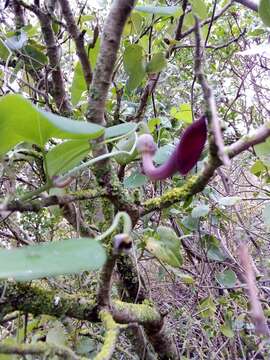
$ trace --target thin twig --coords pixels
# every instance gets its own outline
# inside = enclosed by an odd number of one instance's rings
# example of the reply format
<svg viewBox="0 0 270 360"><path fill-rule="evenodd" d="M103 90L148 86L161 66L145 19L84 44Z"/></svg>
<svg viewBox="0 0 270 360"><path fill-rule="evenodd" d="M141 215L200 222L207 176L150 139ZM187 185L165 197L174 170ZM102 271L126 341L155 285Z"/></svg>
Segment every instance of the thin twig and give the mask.
<svg viewBox="0 0 270 360"><path fill-rule="evenodd" d="M194 66L195 74L202 88L203 93L206 106L206 113L209 124L213 134L213 140L210 144L210 154L214 157L218 156L224 165L228 166L230 163L229 157L226 153L219 121L216 103L212 88L210 86L207 81L203 68L203 48L201 42L200 25L199 21L197 17L195 17L195 42L196 46L195 51L195 62Z"/></svg>

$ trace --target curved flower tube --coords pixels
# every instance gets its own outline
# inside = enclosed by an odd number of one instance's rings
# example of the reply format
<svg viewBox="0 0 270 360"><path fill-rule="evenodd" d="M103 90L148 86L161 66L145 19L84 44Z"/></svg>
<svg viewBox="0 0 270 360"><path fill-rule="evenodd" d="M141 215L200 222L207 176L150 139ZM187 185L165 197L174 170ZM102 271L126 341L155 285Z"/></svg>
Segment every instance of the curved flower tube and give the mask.
<svg viewBox="0 0 270 360"><path fill-rule="evenodd" d="M169 158L165 163L157 167L153 163L153 157L157 149L156 145L153 138L150 134L144 134L139 137L137 143L137 149L142 155L144 173L152 180L162 180L172 176L175 172L179 171L181 175L186 175L196 164L203 150L207 137L206 116L202 116L200 119L192 123L184 132L179 142Z"/></svg>

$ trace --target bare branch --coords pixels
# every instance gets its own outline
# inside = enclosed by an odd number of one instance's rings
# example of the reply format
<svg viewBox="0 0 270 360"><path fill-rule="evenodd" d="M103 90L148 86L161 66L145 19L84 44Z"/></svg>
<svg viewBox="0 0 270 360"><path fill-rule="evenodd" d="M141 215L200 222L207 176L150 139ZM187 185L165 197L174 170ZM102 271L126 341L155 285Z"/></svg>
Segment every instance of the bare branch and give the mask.
<svg viewBox="0 0 270 360"><path fill-rule="evenodd" d="M218 11L216 13L214 17L213 18L211 17L201 22L201 27L212 22L216 20L220 17L232 6L233 2L233 0L231 0L222 8ZM195 25L188 30L186 32L182 33L180 40L186 37L191 34L191 33L195 31Z"/></svg>
<svg viewBox="0 0 270 360"><path fill-rule="evenodd" d="M213 133L213 141L210 140L210 153L212 157L218 156L224 165L229 165L230 161L228 156L225 152L224 148L225 149L217 110L215 98L212 89L208 83L205 75L203 69L203 50L201 42L200 27L199 21L195 17L195 42L196 46L195 57L195 62L194 66L195 70L195 74L202 88L205 102L206 104L206 113L208 121L210 128Z"/></svg>
<svg viewBox="0 0 270 360"><path fill-rule="evenodd" d="M264 315L263 309L258 297L258 289L256 285L256 281L252 265L252 260L249 254L248 248L246 244L239 245L238 251L240 263L244 270L244 278L247 285L247 289L249 297L250 307L251 307L250 312L251 318L254 324L256 333L259 335L264 335L269 337L270 333L265 316Z"/></svg>
<svg viewBox="0 0 270 360"><path fill-rule="evenodd" d="M52 28L52 22L50 18L50 15L44 12L38 7L34 5L30 5L21 0L17 0L18 4L22 6L35 14L38 18L40 22L42 34L47 48L47 53L49 60L51 71L53 86L53 90L52 95L55 101L58 111L63 114L70 115L72 111L72 108L70 103L66 92L64 80L63 75L60 64L61 55L59 46L55 37L54 32Z"/></svg>

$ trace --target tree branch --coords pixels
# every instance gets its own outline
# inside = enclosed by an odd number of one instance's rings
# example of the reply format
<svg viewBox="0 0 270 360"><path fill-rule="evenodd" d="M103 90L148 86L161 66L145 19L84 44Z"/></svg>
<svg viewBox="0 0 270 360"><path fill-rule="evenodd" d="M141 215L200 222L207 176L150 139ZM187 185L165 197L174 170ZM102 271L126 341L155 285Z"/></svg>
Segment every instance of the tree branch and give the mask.
<svg viewBox="0 0 270 360"><path fill-rule="evenodd" d="M206 113L209 125L213 135L210 139L210 156L214 157L218 156L224 165L229 165L230 162L228 156L224 150L224 144L217 111L216 103L212 88L210 86L204 73L203 66L203 50L201 42L200 28L200 24L197 17L195 17L195 46L196 44L195 53L195 65L194 63L195 74L202 88L203 93L206 106Z"/></svg>
<svg viewBox="0 0 270 360"><path fill-rule="evenodd" d="M0 320L7 314L17 310L30 313L36 316L41 314L45 314L59 318L66 316L80 320L84 320L94 322L99 322L99 311L96 301L87 299L79 294L75 295L69 295L64 293L43 288L35 285L19 284L7 282L6 286L0 285L1 302L0 313ZM162 319L158 311L154 308L147 304L133 304L115 300L112 304L111 314L116 322L123 324L137 323L144 326L147 325L156 327L160 323Z"/></svg>
<svg viewBox="0 0 270 360"><path fill-rule="evenodd" d="M66 22L66 26L68 31L75 43L76 49L76 53L81 63L84 76L88 89L92 80L92 72L90 62L87 55L84 45L84 33L80 31L76 23L68 0L59 0L62 11L63 16Z"/></svg>
<svg viewBox="0 0 270 360"><path fill-rule="evenodd" d="M251 0L233 0L236 2L243 5L248 8L256 12L258 12L258 2Z"/></svg>
<svg viewBox="0 0 270 360"><path fill-rule="evenodd" d="M105 328L104 344L103 345L100 351L93 360L110 360L112 356L116 346L116 344L120 329L120 325L116 323L110 313L111 312L105 311L107 310L102 310L99 315L102 322Z"/></svg>
<svg viewBox="0 0 270 360"><path fill-rule="evenodd" d="M63 76L60 64L61 55L60 54L60 49L54 34L52 27L52 23L50 17L50 15L44 12L38 7L34 5L30 5L26 3L22 0L17 0L18 4L29 10L35 14L38 18L40 22L42 34L46 45L48 58L49 58L49 64L51 69L53 88L52 95L55 101L57 108L59 112L65 115L70 115L72 111L72 108L67 95Z"/></svg>
<svg viewBox="0 0 270 360"><path fill-rule="evenodd" d="M55 344L39 342L32 344L10 344L0 343L0 354L15 354L24 356L25 355L33 355L40 356L42 355L48 357L49 353L52 359L56 355L64 359L77 360L83 360L83 358L78 356L70 349L66 347Z"/></svg>

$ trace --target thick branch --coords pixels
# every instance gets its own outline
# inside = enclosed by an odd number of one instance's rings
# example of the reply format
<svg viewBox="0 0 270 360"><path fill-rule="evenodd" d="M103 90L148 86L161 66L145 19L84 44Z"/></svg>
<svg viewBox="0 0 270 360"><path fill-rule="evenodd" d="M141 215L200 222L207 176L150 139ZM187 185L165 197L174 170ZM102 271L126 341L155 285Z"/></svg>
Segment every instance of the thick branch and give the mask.
<svg viewBox="0 0 270 360"><path fill-rule="evenodd" d="M60 64L60 60L61 56L59 47L52 28L52 22L49 14L44 12L37 6L32 4L30 5L26 3L22 0L16 0L18 4L22 6L35 14L38 18L40 22L42 34L46 45L52 77L53 87L52 95L55 101L57 108L60 113L67 115L71 114L72 110L65 88L64 80Z"/></svg>
<svg viewBox="0 0 270 360"><path fill-rule="evenodd" d="M79 295L70 295L32 285L18 284L8 282L6 287L0 284L0 294L2 294L0 310L0 320L7 314L16 310L31 313L36 316L41 314L45 314L59 318L66 316L86 321L96 322L100 321L98 314L97 302L87 299ZM146 304L131 304L113 300L111 314L116 322L124 324L137 323L141 325L153 326L156 327L161 320L160 315L157 310Z"/></svg>
<svg viewBox="0 0 270 360"><path fill-rule="evenodd" d="M51 19L48 14L40 13L38 17L41 25L41 29L47 49L47 53L51 70L53 85L54 89L52 94L56 103L57 108L60 113L68 115L72 113L72 108L67 95L62 71L61 69L60 62L61 57L59 44L58 46L52 27Z"/></svg>
<svg viewBox="0 0 270 360"><path fill-rule="evenodd" d="M99 306L104 307L110 308L111 306L111 296L112 276L116 260L116 257L113 255L109 255L101 271L99 278L99 286L97 294L97 301Z"/></svg>
<svg viewBox="0 0 270 360"><path fill-rule="evenodd" d="M119 324L116 323L110 313L111 312L105 311L107 310L102 310L100 313L100 318L105 328L106 332L104 338L104 343L100 351L97 355L94 360L110 360L112 356L116 346L117 339L119 334L120 328Z"/></svg>
<svg viewBox="0 0 270 360"><path fill-rule="evenodd" d="M105 192L101 189L97 191L91 190L87 191L83 194L78 194L54 195L46 197L41 199L35 200L28 202L17 200L12 201L6 204L0 208L0 212L3 211L9 211L16 212L14 211L25 212L39 212L41 209L55 205L64 206L69 203L79 201L87 200L91 200L105 196Z"/></svg>
<svg viewBox="0 0 270 360"><path fill-rule="evenodd" d="M16 28L19 29L25 26L25 20L23 8L18 2L17 0L13 0L13 4L12 2L15 18Z"/></svg>
<svg viewBox="0 0 270 360"><path fill-rule="evenodd" d="M43 355L47 358L50 353L52 358L56 355L64 359L77 360L81 360L84 359L78 356L70 349L66 347L55 344L46 343L42 342L31 344L0 344L0 354L15 354L24 356L27 355L34 355L39 356Z"/></svg>

